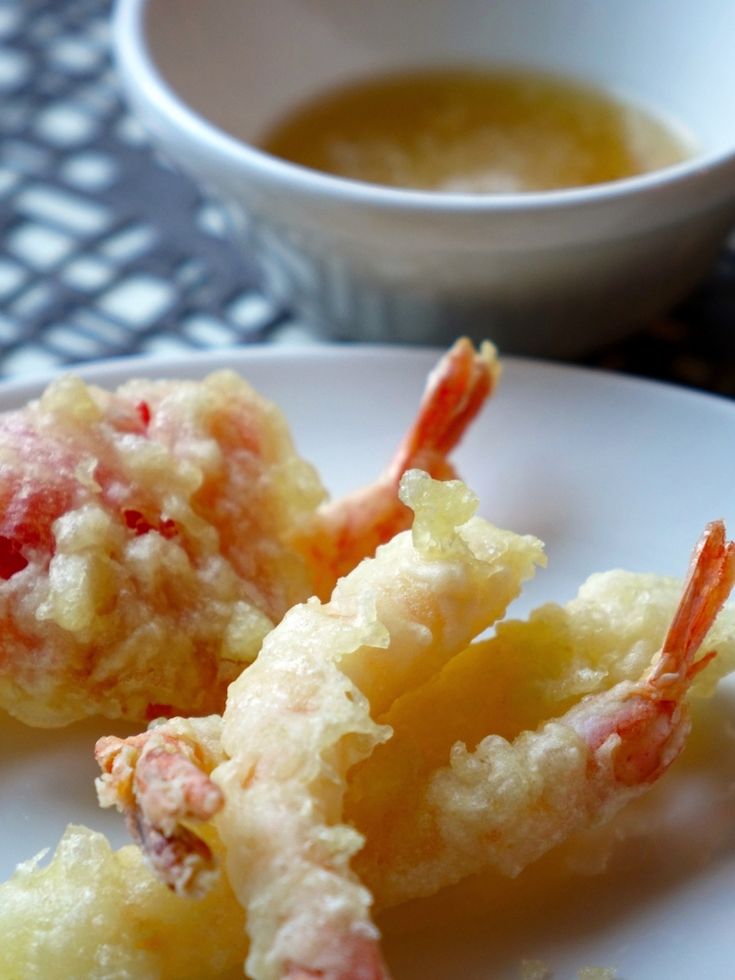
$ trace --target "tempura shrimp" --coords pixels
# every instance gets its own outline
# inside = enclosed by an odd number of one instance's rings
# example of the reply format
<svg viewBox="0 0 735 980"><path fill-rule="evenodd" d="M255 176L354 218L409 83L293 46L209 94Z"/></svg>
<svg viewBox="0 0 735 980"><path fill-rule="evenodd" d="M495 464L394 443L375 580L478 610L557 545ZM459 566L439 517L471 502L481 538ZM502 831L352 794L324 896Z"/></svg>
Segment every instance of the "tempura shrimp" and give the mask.
<svg viewBox="0 0 735 980"><path fill-rule="evenodd" d="M174 714L203 715L222 710L227 686L256 655L262 639L290 606L316 592L328 595L338 576L411 521L395 492L401 470L418 462L440 477L454 475L447 457L493 387L499 369L494 348L486 343L478 353L463 339L446 354L433 373L417 419L385 476L358 494L329 504L314 468L297 454L281 412L231 372L220 372L201 381L133 381L110 393L67 376L52 384L38 401L0 417L0 705L28 724L54 726L93 714L140 720Z"/></svg>
<svg viewBox="0 0 735 980"><path fill-rule="evenodd" d="M311 603L277 629L267 668L251 688L244 674L230 704L232 743L241 756L217 770L219 719L206 720L208 740L196 757L200 771L185 775L205 797L243 775L234 789L227 859L240 876L239 898L251 891L249 914L266 945L273 916L282 915L281 951L291 939L325 951L324 976L381 976L374 932L367 917L372 889L377 908L436 890L461 875L492 863L511 873L584 824L603 820L626 799L642 792L671 760L687 730L683 691L697 671L696 650L733 577L733 545L725 546L721 526L715 525L700 551L679 611L664 640L682 586L661 577L616 572L594 575L566 607L544 606L525 622L499 623L496 636L461 651L431 656L438 633L425 634L423 621L434 586L430 558L417 555L404 568L416 580L404 610L401 591L392 589L397 553L411 541L405 534L346 580L335 608ZM138 817L200 832L212 846L210 822L192 821L186 795L143 779L143 793L131 793L131 777L147 738L169 735L168 747L190 762L196 732L185 722L170 720L139 737L101 742L102 801L140 810ZM446 571L462 559L451 525L467 516L471 502L458 487L419 481L409 488L409 501L416 507L415 546L447 560ZM735 609L727 609L707 636L704 649L719 651L707 673L723 673L735 663ZM386 648L348 650L382 625L387 598L392 627L408 621L412 631L392 631ZM213 925L218 914L210 898L202 910L199 956L223 949ZM8 916L32 889L31 876L2 887ZM307 676L293 685L286 649L293 649ZM350 927L355 906L359 941L342 943L342 914ZM647 751L636 751L633 770L623 762L621 779L615 766L627 746L641 746ZM431 615L451 618L462 582L451 588L452 600ZM446 767L452 744L461 738L474 746L488 731L505 733L483 740L475 753L457 744ZM218 892L222 917L233 916L234 896ZM285 953L285 976L298 976L298 959ZM258 964L256 976L278 975L278 963ZM540 552L529 539L517 539L529 559ZM187 892L186 876L172 875L169 886ZM419 668L400 677L402 655ZM23 944L17 962L37 962ZM451 620L452 650L463 626ZM338 919L319 918L322 900ZM241 845L246 826L257 831L250 844ZM639 678L658 647L666 652ZM646 724L652 718L653 740L645 741ZM36 955L59 942L51 935ZM350 765L375 742L369 758ZM464 585L471 591L476 578L467 572ZM222 809L211 821L222 832ZM547 800L559 805L544 815ZM283 797L272 784L284 781Z"/></svg>
<svg viewBox="0 0 735 980"><path fill-rule="evenodd" d="M430 893L488 864L512 875L576 831L606 818L656 780L677 756L689 731L684 694L709 657L695 662L696 652L731 588L735 569L735 546L725 545L723 526L712 524L696 553L690 578L654 666L638 681L626 680L578 702L562 716L510 741L494 734L483 739L474 751L456 743L449 766L425 767L423 743L399 742L399 759L384 765L394 722L400 737L400 704L433 683L433 678L463 660L460 645L447 641L428 620L425 560L452 553L446 528L436 522L437 493L459 494L457 487L408 482L417 514L414 527L411 583L397 587L395 554L408 540L399 537L341 583L327 606L306 605L293 610L266 642L257 664L233 686L223 725L225 761L211 776L222 787L227 805L215 821L225 843L232 886L246 909L253 946L248 966L256 977L288 976L322 970L326 976L349 977L363 964L369 976L383 976L369 914L372 890L381 906ZM423 705L425 718L444 718L442 699ZM448 600L445 582L441 584L442 616L451 617L456 601ZM482 625L468 616L461 621L471 639ZM403 670L402 658L413 660L424 645L418 669ZM428 491L431 505L421 510L421 491ZM441 657L432 656L432 640L441 642ZM415 635L404 635L407 616Z"/></svg>
<svg viewBox="0 0 735 980"><path fill-rule="evenodd" d="M339 821L347 771L389 735L389 730L372 722L371 714L386 710L399 693L423 682L501 615L544 555L537 539L500 530L473 515L477 500L458 482L439 483L414 470L403 479L402 497L416 512L413 531L399 534L337 584L330 602L322 606L315 598L291 610L265 641L256 663L231 686L222 724L222 747L227 758L210 775L223 792L225 805L214 821L226 848L228 877L248 916L251 952L247 967L254 977L376 977L385 976L370 915L371 896L349 870L349 861L362 842L359 834Z"/></svg>
<svg viewBox="0 0 735 980"><path fill-rule="evenodd" d="M371 896L348 865L363 838L340 819L348 769L391 735L371 717L387 709L398 694L423 682L501 615L544 556L539 540L500 530L474 515L478 501L460 482L438 483L416 470L404 475L400 494L416 513L413 530L395 537L338 583L328 604L313 600L292 609L265 641L255 664L231 686L223 719L222 745L228 759L211 773L224 792L225 806L215 821L226 849L228 878L247 915L251 949L246 968L254 978L377 978L386 976L370 916Z"/></svg>
<svg viewBox="0 0 735 980"><path fill-rule="evenodd" d="M350 769L345 804L346 821L360 827L367 841L352 863L362 879L369 883L379 906L437 891L445 882L427 869L417 874L409 839L420 840L413 832L417 818L412 800L421 799L434 773L442 768L456 742L475 746L491 731L511 743L516 737L577 704L585 693L598 693L643 674L661 646L681 593L681 582L672 578L617 570L593 575L565 607L552 604L536 609L528 620L499 622L495 636L467 647L426 683L397 698L378 720L392 729L392 738L376 747L368 759ZM704 694L710 694L715 681L735 668L735 608L727 608L707 635L707 647L717 651L717 658L696 687ZM117 780L103 775L100 787L105 804L120 803L125 792L107 795L104 783ZM105 739L100 761L105 769L104 754L116 744L122 748L129 740ZM175 738L181 720L174 720L163 727ZM157 866L157 874L177 889L177 876L170 878ZM127 805L138 807L138 799L130 798ZM213 762L199 776L211 773ZM127 755L129 766L138 763Z"/></svg>
<svg viewBox="0 0 735 980"><path fill-rule="evenodd" d="M728 595L735 579L735 543L726 544L722 523L710 524L693 556L690 574L658 656L638 680L626 679L577 701L562 715L508 739L496 734L482 738L474 748L455 741L447 765L435 765L437 747L424 743L410 721L420 713L429 718L446 709L450 733L457 706L447 702L453 686L477 683L480 671L471 649L446 668L454 677L442 684L442 677L398 703L378 720L393 727L396 743L381 747L352 775L344 813L366 838L366 847L355 859L354 868L382 906L429 894L487 866L512 876L572 834L612 817L627 801L643 793L664 773L682 750L690 725L685 697L694 679L712 658L712 651L695 660L703 640ZM405 779L400 805L389 794L399 778ZM382 780L383 790L377 799L368 787ZM510 694L512 714L523 698ZM490 640L483 651L491 656L494 640ZM486 731L495 719L487 714ZM729 636L731 657L735 637Z"/></svg>

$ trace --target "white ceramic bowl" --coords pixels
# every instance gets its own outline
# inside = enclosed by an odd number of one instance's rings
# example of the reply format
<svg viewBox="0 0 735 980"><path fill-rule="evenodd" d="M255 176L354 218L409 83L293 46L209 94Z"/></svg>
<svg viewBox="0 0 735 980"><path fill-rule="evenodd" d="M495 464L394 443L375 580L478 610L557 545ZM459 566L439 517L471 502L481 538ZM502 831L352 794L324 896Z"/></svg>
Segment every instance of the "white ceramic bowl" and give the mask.
<svg viewBox="0 0 735 980"><path fill-rule="evenodd" d="M708 271L735 217L735 18L730 0L370 0L118 0L113 33L123 81L135 110L166 155L226 202L239 240L257 259L266 291L295 309L329 336L445 344L460 332L493 337L505 351L561 355L582 351L622 333L674 303ZM250 141L301 100L344 81L388 70L477 62L532 67L586 80L651 109L692 135L700 151L687 162L640 177L578 189L502 196L405 191L338 178L285 162L256 149Z"/></svg>

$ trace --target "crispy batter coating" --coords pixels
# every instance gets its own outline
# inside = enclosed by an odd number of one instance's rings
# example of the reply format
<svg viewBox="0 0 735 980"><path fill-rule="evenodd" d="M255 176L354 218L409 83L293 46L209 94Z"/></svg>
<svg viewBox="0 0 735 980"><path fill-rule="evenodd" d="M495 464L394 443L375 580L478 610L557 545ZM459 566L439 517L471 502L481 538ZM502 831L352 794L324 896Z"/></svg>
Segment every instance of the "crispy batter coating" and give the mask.
<svg viewBox="0 0 735 980"><path fill-rule="evenodd" d="M391 832L414 819L409 800L415 800L432 772L445 765L456 742L474 748L489 734L511 741L525 731L533 731L545 721L563 714L584 696L599 693L620 682L640 677L661 645L681 592L681 579L615 570L593 575L582 585L576 597L564 605L547 604L534 611L528 619L498 622L493 637L472 644L422 686L400 697L377 720L392 727L393 737L351 771L345 803L346 817L366 834L367 843L354 864L382 898L386 882L377 870L385 840ZM704 642L703 650L718 650L714 662L694 681L693 696L711 695L717 680L735 669L735 607L724 608ZM412 867L410 846L395 861ZM426 893L433 890L427 878Z"/></svg>
<svg viewBox="0 0 735 980"><path fill-rule="evenodd" d="M397 899L396 877L381 859L389 828L402 808L413 819L410 803L429 776L444 766L454 743L461 740L472 748L491 731L509 740L564 712L582 697L639 677L662 643L681 591L681 581L617 571L592 576L568 604L543 606L526 620L498 624L496 637L477 643L457 655L434 677L398 698L378 719L393 728L393 738L377 746L370 758L348 770L343 820L357 824L367 836L366 847L353 858L353 866L374 891L376 908ZM196 921L189 918L192 902L164 890L152 881L152 873L136 859L136 871L152 895L163 895L167 901L148 905L149 930L166 932L181 924L183 971L150 975L187 977L187 942L196 948L197 980L219 980L219 968L204 966L215 953L239 955L243 946L225 946L226 931L215 930L216 917L243 924L234 895L226 889L210 896ZM18 964L18 976L33 976L33 965L43 963L47 980L74 975L61 967L53 973L49 932L41 917L46 885L43 870L28 871L0 890L0 934L11 937L2 952L8 963ZM59 951L84 949L85 937L92 933L97 896L110 903L110 922L121 921L130 896L123 879L86 862L75 876L65 870L52 915L57 918ZM706 650L717 650L718 657L696 682L700 693L709 694L708 673L726 674L735 663L735 607L724 609L702 646ZM398 864L411 887L403 888L403 898L436 889L441 881L421 867L422 855L407 849ZM117 965L122 972L132 955L127 945L110 947L108 972L82 961L79 974L94 980L110 976ZM27 942L32 930L39 937L37 952ZM177 721L165 723L178 733ZM102 868L115 868L109 860Z"/></svg>
<svg viewBox="0 0 735 980"><path fill-rule="evenodd" d="M423 687L406 693L378 720L390 726L394 735L351 773L344 814L366 836L366 846L355 859L354 868L384 906L434 892L482 868L492 867L513 875L571 834L603 821L660 777L680 752L690 728L685 699L692 682L716 651L720 677L735 663L735 609L730 608L713 624L735 577L735 544L725 544L723 526L713 523L699 546L683 597L674 581L619 572L595 576L567 607L545 606L527 621L499 624L496 636L461 653ZM694 659L700 647L704 652L701 662Z"/></svg>
<svg viewBox="0 0 735 980"><path fill-rule="evenodd" d="M246 951L244 916L223 875L206 897L196 902L184 900L168 891L151 873L139 849L132 844L114 852L104 836L82 827L68 827L49 865L41 866L36 858L20 866L11 880L0 886L0 975L5 980L71 980L209 980L220 980L224 971L242 961Z"/></svg>
<svg viewBox="0 0 735 980"><path fill-rule="evenodd" d="M225 807L215 820L227 852L227 871L237 897L247 911L251 950L246 970L259 980L319 976L336 980L387 977L377 949L377 932L370 918L371 895L350 870L350 860L363 844L362 836L342 820L342 803L349 769L391 735L389 728L376 724L370 715L386 711L400 693L421 684L502 613L544 557L539 540L500 530L472 515L478 502L460 482L439 483L414 470L404 477L401 494L416 513L413 531L401 533L337 584L329 604L312 600L293 609L266 639L256 662L231 686L223 719L223 747L228 758L211 775L224 791Z"/></svg>
<svg viewBox="0 0 735 980"><path fill-rule="evenodd" d="M221 708L227 685L256 654L261 638L292 604L310 593L310 574L305 562L292 552L286 534L309 516L325 495L314 469L296 454L282 413L232 372L220 372L200 382L132 381L113 394L68 377L53 383L38 402L2 417L0 432L0 705L27 723L49 727L93 714L138 719L173 713L204 714Z"/></svg>
<svg viewBox="0 0 735 980"><path fill-rule="evenodd" d="M684 696L711 656L696 656L735 579L735 545L726 542L721 522L709 526L694 556L689 579L663 639L656 629L671 593L665 581L653 599L634 587L621 626L606 595L598 605L579 598L566 609L546 607L527 624L510 624L492 640L466 648L466 642L501 612L533 565L533 541L508 535L472 517L473 498L460 483L438 483L415 471L404 478L403 489L416 514L412 533L398 536L338 584L329 603L310 602L294 608L266 640L256 663L233 684L224 717L222 745L226 759L210 775L223 791L224 808L213 817L226 849L228 874L247 913L252 946L247 968L257 980L321 975L336 980L386 977L370 917L371 889L382 906L431 893L487 865L512 875L575 832L607 818L653 783L679 755L690 728ZM493 732L493 696L500 716L510 717L508 738ZM474 726L476 737L468 745L456 739Z"/></svg>
<svg viewBox="0 0 735 980"><path fill-rule="evenodd" d="M0 705L28 724L54 727L92 714L143 721L162 715L201 715L223 710L226 687L256 655L264 636L292 605L315 593L328 597L337 578L410 523L410 513L397 497L398 482L404 470L419 463L436 477L454 476L448 457L492 390L499 373L496 350L487 341L478 351L464 338L456 342L431 373L419 411L386 471L373 484L341 499L328 502L314 469L296 453L283 414L232 372L220 372L202 381L133 381L110 393L69 376L52 384L37 403L0 416Z"/></svg>

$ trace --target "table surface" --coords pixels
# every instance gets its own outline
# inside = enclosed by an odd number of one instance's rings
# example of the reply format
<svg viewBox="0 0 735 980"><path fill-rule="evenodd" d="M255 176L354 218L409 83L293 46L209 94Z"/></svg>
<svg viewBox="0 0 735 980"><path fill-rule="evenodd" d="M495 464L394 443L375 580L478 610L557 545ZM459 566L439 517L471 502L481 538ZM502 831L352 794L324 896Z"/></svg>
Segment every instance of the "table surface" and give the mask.
<svg viewBox="0 0 735 980"><path fill-rule="evenodd" d="M259 293L254 272L227 241L222 213L216 203L205 198L188 179L169 170L156 156L123 102L109 54L109 0L0 0L0 377L10 377L84 361L127 354L168 353L255 343L290 344L318 343L306 328ZM735 397L735 235L731 236L708 280L667 317L646 325L622 341L588 353L576 362L663 380Z"/></svg>

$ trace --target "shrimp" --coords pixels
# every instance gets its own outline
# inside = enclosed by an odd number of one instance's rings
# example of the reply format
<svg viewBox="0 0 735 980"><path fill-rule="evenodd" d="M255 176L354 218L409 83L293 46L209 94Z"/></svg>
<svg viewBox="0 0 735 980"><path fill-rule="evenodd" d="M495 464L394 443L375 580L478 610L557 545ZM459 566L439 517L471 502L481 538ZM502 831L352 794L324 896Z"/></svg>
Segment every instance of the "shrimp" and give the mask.
<svg viewBox="0 0 735 980"><path fill-rule="evenodd" d="M328 604L314 599L291 610L265 641L257 660L230 688L222 726L222 745L227 758L210 776L222 789L226 804L214 820L226 850L228 879L246 911L251 947L246 969L254 978L381 978L387 975L378 949L378 933L370 918L371 895L348 867L364 839L340 818L348 770L390 735L389 729L374 722L372 715L387 709L398 694L422 682L502 614L544 556L539 540L499 530L473 514L478 501L459 481L437 482L415 470L403 477L400 496L417 512L413 531L400 533L338 583Z"/></svg>
<svg viewBox="0 0 735 980"><path fill-rule="evenodd" d="M695 652L733 577L733 545L723 546L721 525L710 529L668 636L664 621L672 618L679 587L673 579L619 572L594 575L566 607L545 606L524 622L499 623L497 636L425 664L384 690L386 668L417 656L401 623L407 614L417 642L433 591L429 569L442 555L449 583L452 566L463 559L452 524L467 516L472 501L457 488L409 478L407 499L416 509L412 559L404 566L416 584L395 591L397 555L409 545L404 534L340 584L342 593L334 608L311 603L275 631L267 677L244 674L230 704L230 724L244 722L243 740L232 730L233 759L225 764L218 719L208 720L200 734L172 719L131 740L101 740L100 750L104 773L98 786L103 803L138 807L143 817L171 828L190 821L186 792L171 793L153 780L153 793L130 794L130 770L110 761L132 741L131 767L139 763L145 739L165 736L172 751L179 737L182 759L195 762L201 771L185 770L198 798L219 785L228 799L228 780L245 768L242 782L235 786L228 860L251 893L249 915L259 929L277 928L268 919L276 915L286 934L278 942L301 941L309 930L325 976L381 976L377 940L366 917L372 891L376 909L427 893L506 854L497 865L510 874L539 855L524 848L549 848L585 823L602 820L660 776L663 766L651 766L655 754L669 766L674 756L654 721L652 740L627 719L632 706L666 703L675 690L678 705L661 713L681 743L686 730L683 691L702 669ZM215 925L218 915L232 922L237 899L229 890L206 897L196 946L199 957L224 949ZM727 610L704 641L719 657L706 673L731 668L735 655L735 610ZM443 763L460 734L474 744L483 727L507 732L485 741L506 747L489 772L461 746L454 748L450 768ZM357 937L337 928L341 911L351 926L344 889L349 886L365 904ZM199 828L217 855L224 855L223 810L219 803L216 814ZM621 779L606 762L625 757L623 737L645 766ZM343 651L360 641L361 630L379 631L388 621L388 647ZM594 750L586 748L584 736L600 708L608 738ZM314 976L315 966L296 959L292 948L283 968L284 976ZM451 617L455 600L438 611L421 648L429 654L443 616ZM519 733L561 703L563 717L532 732ZM298 670L284 654L295 647L308 676L291 684L289 673ZM540 818L548 800L558 804L550 841ZM240 815L254 805L257 809L244 823L258 833L242 845ZM44 886L40 869L23 878L23 894ZM555 757L555 738L569 716L572 731ZM9 911L21 886L10 882L2 893ZM658 647L666 651L643 678L635 679ZM188 893L185 875L168 881L182 894ZM193 755L191 738L212 739ZM603 791L605 774L611 777L612 803ZM478 578L467 572L465 586L470 594ZM460 782L459 793L447 792L451 777ZM367 753L376 741L369 757L351 766L354 755ZM349 863L349 849L359 847L361 836L367 840ZM476 805L478 826L471 826L471 803ZM330 662L327 670L314 663L323 655ZM356 632L351 645L334 641ZM192 904L181 899L182 920ZM395 825L398 813L406 814L406 825ZM85 894L99 887L96 881L84 885ZM455 510L448 520L446 494ZM283 796L270 783L284 782ZM231 964L241 947L229 948ZM451 648L463 642L453 631ZM435 848L442 860L430 862Z"/></svg>
<svg viewBox="0 0 735 980"><path fill-rule="evenodd" d="M130 835L141 847L156 874L172 891L193 896L206 895L216 874L212 849L202 838L187 827L187 822L197 825L211 820L224 804L221 790L207 775L223 758L220 743L221 719L218 715L200 719L173 719L164 724L154 724L147 732L126 738L110 736L98 740L94 754L103 772L96 784L101 806L115 805L124 815Z"/></svg>
<svg viewBox="0 0 735 980"><path fill-rule="evenodd" d="M231 687L222 723L222 749L226 758L210 772L185 770L196 797L212 782L221 788L225 805L213 818L228 854L228 876L248 915L252 951L247 967L255 977L385 977L370 914L370 895L349 871L349 860L361 844L361 837L339 820L347 770L390 733L370 720L371 711L384 711L400 692L421 683L500 615L544 558L539 540L502 531L473 516L478 500L458 481L441 483L413 470L402 481L401 497L417 512L413 532L400 533L338 583L326 606L314 598L292 610L266 639L257 661ZM175 789L177 819L171 822L164 785L148 779L148 743L156 750L170 722L140 737L98 743L98 757L105 772L99 785L101 802L135 810L134 828L151 825L179 845L179 819L186 815L185 792ZM182 870L160 867L158 836L148 857L172 887L188 894L190 878L180 851ZM129 792L131 765L143 766L142 790ZM181 760L192 762L191 748L173 732Z"/></svg>
<svg viewBox="0 0 735 980"><path fill-rule="evenodd" d="M491 724L493 733L512 742L522 731L539 726L558 709L574 706L585 692L600 692L620 681L633 680L647 668L661 644L676 607L681 585L676 579L618 570L594 575L580 588L579 596L563 607L552 604L536 609L528 620L500 622L493 638L472 644L423 685L397 698L378 721L391 727L392 737L349 771L344 811L347 822L359 827L367 841L352 863L362 879L370 883L377 905L392 904L390 882L395 856L385 854L386 843L405 820L410 826L399 831L408 840L416 817L410 801L420 796L434 771L441 768L455 743L478 744ZM706 637L718 657L694 691L701 694L711 694L712 681L727 674L735 663L735 609L726 609ZM395 879L411 883L403 889L400 900L416 897L411 872L413 855L405 840L399 850L405 873ZM116 803L130 821L130 815L120 803L128 790L110 796L99 783L102 805ZM127 740L102 739L99 760L105 771L112 771L104 756L109 745L123 748ZM170 745L178 735L180 719L152 729L168 733ZM417 895L441 888L440 882L418 878ZM144 803L136 819L155 823L158 807L148 812ZM197 779L211 774L211 764L201 773L191 774ZM157 875L176 887L157 866ZM138 745L147 735L135 736ZM190 751L185 744L183 753L188 759Z"/></svg>
<svg viewBox="0 0 735 980"><path fill-rule="evenodd" d="M222 712L228 685L254 659L264 636L294 604L317 592L328 595L337 578L411 520L395 493L400 471L420 461L438 476L454 474L446 458L492 389L499 370L494 348L486 343L477 354L469 341L461 340L446 354L433 373L417 418L385 476L354 496L329 503L314 468L298 455L281 412L232 372L219 372L199 382L135 380L110 393L69 376L59 379L26 408L0 416L0 694L0 706L28 724L52 727L94 714L134 720Z"/></svg>
<svg viewBox="0 0 735 980"><path fill-rule="evenodd" d="M435 891L489 863L512 875L577 830L606 818L660 777L680 751L688 730L684 693L709 658L694 663L695 653L729 591L735 571L735 548L725 545L722 525L710 526L656 666L638 681L627 680L577 703L563 716L509 742L499 736L487 736L472 754L460 743L452 749L450 766L431 769L419 790L409 776L412 765L421 771L421 742L403 759L405 782L386 780L401 820L395 825L393 812L363 803L385 779L380 752L389 748L394 709L462 659L462 643L485 627L471 613L483 577L457 575L458 522L467 518L469 501L456 486L428 483L412 473L405 482L406 495L416 509L408 582L400 566L408 538L399 536L339 584L330 603L297 606L267 639L257 663L233 685L223 723L223 747L227 758L210 776L224 791L225 806L214 819L226 850L229 879L246 912L252 944L248 967L255 977L267 977L384 975L369 911L374 893L380 907ZM436 518L447 509L443 494L451 494L452 520ZM452 617L462 594L465 607L459 625ZM430 705L428 717L442 717L442 700ZM439 578L424 563L446 563ZM455 637L444 635L443 617L450 619ZM431 641L442 644L438 658Z"/></svg>
<svg viewBox="0 0 735 980"><path fill-rule="evenodd" d="M399 445L389 466L374 484L319 508L311 525L294 539L294 545L307 555L309 563L315 570L315 594L323 600L329 598L336 581L398 532L411 527L412 513L399 498L398 489L403 474L410 469L420 469L436 479L449 480L458 476L447 458L496 386L500 372L496 349L486 340L477 353L467 338L460 338L430 374L416 419Z"/></svg>
<svg viewBox="0 0 735 980"><path fill-rule="evenodd" d="M563 714L508 739L494 733L481 739L473 750L458 740L451 748L448 765L436 765L423 758L437 759L435 746L423 746L408 720L420 711L434 717L445 707L445 698L463 665L459 656L446 670L456 672L453 682L417 692L378 720L393 727L397 739L392 759L382 745L353 776L344 807L346 816L368 841L353 866L382 907L431 893L487 866L512 876L575 832L609 819L628 801L645 792L669 768L682 749L691 725L685 698L692 682L713 657L712 651L695 660L702 643L735 581L735 543L725 544L724 526L718 522L709 525L693 556L689 577L659 652L639 679L626 679L575 702ZM400 806L394 800L383 806L400 773L406 776ZM371 799L367 787L383 775L382 797ZM469 659L465 665L471 679L477 668ZM489 729L494 719L488 714L486 724Z"/></svg>

